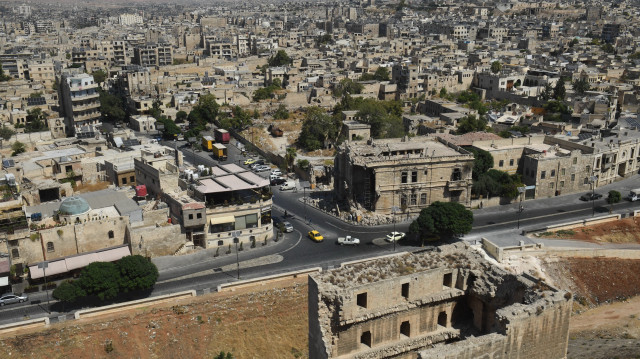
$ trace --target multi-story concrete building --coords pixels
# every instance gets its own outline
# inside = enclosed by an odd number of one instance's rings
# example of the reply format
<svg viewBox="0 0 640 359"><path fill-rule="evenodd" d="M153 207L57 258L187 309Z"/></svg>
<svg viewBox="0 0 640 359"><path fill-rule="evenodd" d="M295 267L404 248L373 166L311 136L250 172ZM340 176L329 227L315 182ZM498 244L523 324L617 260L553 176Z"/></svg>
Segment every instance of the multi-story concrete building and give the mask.
<svg viewBox="0 0 640 359"><path fill-rule="evenodd" d="M456 202L469 206L472 180L473 155L467 151L444 140L420 136L411 138L361 141L354 142L348 141L339 147L335 159L335 194L339 200L345 200L352 204L358 204L368 210L383 214L392 213L392 207L401 208L404 213L416 213L435 201Z"/></svg>
<svg viewBox="0 0 640 359"><path fill-rule="evenodd" d="M154 198L162 198L163 194L178 189L179 166L183 165L182 152L165 146L162 151L155 151L153 152L142 150L141 157L134 159L136 185L145 185L147 190L148 194Z"/></svg>
<svg viewBox="0 0 640 359"><path fill-rule="evenodd" d="M173 61L173 51L171 45L153 44L149 44L144 46L139 46L134 49L134 54L133 63L145 67L151 67L171 65Z"/></svg>
<svg viewBox="0 0 640 359"><path fill-rule="evenodd" d="M27 78L31 80L40 82L47 88L51 89L55 82L55 76L54 65L52 61L34 61L27 61L28 74Z"/></svg>
<svg viewBox="0 0 640 359"><path fill-rule="evenodd" d="M64 113L66 129L70 135L74 135L81 127L89 125L94 126L102 124L100 121L101 115L99 111L100 104L99 100L98 85L94 80L93 76L88 74L80 74L76 75L70 74L63 74L60 83L60 97L61 107Z"/></svg>
<svg viewBox="0 0 640 359"><path fill-rule="evenodd" d="M115 40L112 42L113 54L113 63L118 66L126 66L129 62L129 58L127 54L128 48L128 42L121 40Z"/></svg>
<svg viewBox="0 0 640 359"><path fill-rule="evenodd" d="M125 26L143 24L143 17L137 14L121 14L118 19L120 24Z"/></svg>
<svg viewBox="0 0 640 359"><path fill-rule="evenodd" d="M311 359L346 358L415 358L426 359L485 358L504 359L508 358L557 359L566 358L572 302L572 294L554 288L530 276L512 274L492 265L464 243L439 247L436 251L395 256L353 264L308 276L309 297L309 353Z"/></svg>

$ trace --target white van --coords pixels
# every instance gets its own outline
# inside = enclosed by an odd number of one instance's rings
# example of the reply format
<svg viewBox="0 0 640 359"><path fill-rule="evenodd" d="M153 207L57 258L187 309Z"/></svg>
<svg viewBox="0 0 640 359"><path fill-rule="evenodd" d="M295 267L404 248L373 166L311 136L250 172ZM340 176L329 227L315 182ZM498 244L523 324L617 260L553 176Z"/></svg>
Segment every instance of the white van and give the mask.
<svg viewBox="0 0 640 359"><path fill-rule="evenodd" d="M635 201L640 200L640 189L634 189L632 190L631 190L627 198L631 201Z"/></svg>
<svg viewBox="0 0 640 359"><path fill-rule="evenodd" d="M279 189L282 191L295 189L296 187L295 181L287 181L281 185Z"/></svg>

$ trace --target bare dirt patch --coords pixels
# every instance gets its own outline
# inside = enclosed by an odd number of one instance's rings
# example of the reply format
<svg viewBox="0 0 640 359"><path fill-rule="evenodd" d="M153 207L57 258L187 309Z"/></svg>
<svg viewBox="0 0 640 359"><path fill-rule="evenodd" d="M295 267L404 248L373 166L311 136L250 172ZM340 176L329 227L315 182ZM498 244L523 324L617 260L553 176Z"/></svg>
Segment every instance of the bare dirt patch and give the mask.
<svg viewBox="0 0 640 359"><path fill-rule="evenodd" d="M77 186L74 191L76 193L85 193L97 191L107 189L111 184L111 183L104 181L100 181L102 182L90 183L84 183Z"/></svg>
<svg viewBox="0 0 640 359"><path fill-rule="evenodd" d="M0 356L9 358L210 358L221 351L231 351L235 358L308 358L307 284L305 278L285 283L278 283L251 289L249 288L231 293L222 293L181 301L179 305L151 307L140 310L130 310L105 317L56 324L45 330L30 332L0 339Z"/></svg>
<svg viewBox="0 0 640 359"><path fill-rule="evenodd" d="M571 239L599 243L640 243L640 220L636 218L629 218L616 221L577 228L546 232L539 234L539 237L547 238L566 239Z"/></svg>

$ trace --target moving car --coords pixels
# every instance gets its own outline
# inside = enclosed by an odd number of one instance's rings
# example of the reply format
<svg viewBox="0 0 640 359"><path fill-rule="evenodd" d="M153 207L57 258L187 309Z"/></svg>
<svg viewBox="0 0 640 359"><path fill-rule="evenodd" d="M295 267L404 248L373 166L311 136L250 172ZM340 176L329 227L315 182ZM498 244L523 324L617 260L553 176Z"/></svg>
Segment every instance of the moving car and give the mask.
<svg viewBox="0 0 640 359"><path fill-rule="evenodd" d="M603 195L602 194L589 192L590 193L586 193L580 197L580 200L585 201L597 200L603 197Z"/></svg>
<svg viewBox="0 0 640 359"><path fill-rule="evenodd" d="M251 158L244 160L244 165L251 165L257 162L256 161L256 160L252 158Z"/></svg>
<svg viewBox="0 0 640 359"><path fill-rule="evenodd" d="M627 199L633 202L634 201L636 201L640 199L640 189L634 189L633 191L632 189L627 197Z"/></svg>
<svg viewBox="0 0 640 359"><path fill-rule="evenodd" d="M289 222L283 222L284 230L284 232L289 233L294 231L292 224Z"/></svg>
<svg viewBox="0 0 640 359"><path fill-rule="evenodd" d="M287 181L281 185L279 189L282 191L295 189L296 187L295 181Z"/></svg>
<svg viewBox="0 0 640 359"><path fill-rule="evenodd" d="M322 235L317 231L315 230L311 230L313 231L308 232L308 237L317 242L322 242L324 239Z"/></svg>
<svg viewBox="0 0 640 359"><path fill-rule="evenodd" d="M20 303L28 301L28 297L24 295L16 295L12 293L8 293L3 295L0 297L0 306L4 306L6 304Z"/></svg>
<svg viewBox="0 0 640 359"><path fill-rule="evenodd" d="M275 186L280 185L286 182L286 179L285 179L281 177L275 177L270 179L270 184L271 186Z"/></svg>
<svg viewBox="0 0 640 359"><path fill-rule="evenodd" d="M345 237L339 237L337 241L337 244L344 245L352 245L357 246L360 244L360 240L357 238L353 238L352 236L348 235Z"/></svg>
<svg viewBox="0 0 640 359"><path fill-rule="evenodd" d="M399 241L405 237L405 233L401 232L392 232L386 236L386 240L389 242Z"/></svg>

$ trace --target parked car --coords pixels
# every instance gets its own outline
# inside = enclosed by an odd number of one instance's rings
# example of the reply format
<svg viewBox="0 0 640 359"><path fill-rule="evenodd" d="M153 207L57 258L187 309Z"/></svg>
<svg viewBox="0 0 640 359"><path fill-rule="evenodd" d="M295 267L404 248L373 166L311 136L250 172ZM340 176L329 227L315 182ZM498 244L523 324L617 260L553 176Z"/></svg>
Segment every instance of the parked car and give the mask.
<svg viewBox="0 0 640 359"><path fill-rule="evenodd" d="M392 232L386 236L386 240L389 242L399 241L405 237L405 233L401 232Z"/></svg>
<svg viewBox="0 0 640 359"><path fill-rule="evenodd" d="M257 160L252 164L248 166L252 169L254 169L258 166L264 165L264 160L260 159L261 160Z"/></svg>
<svg viewBox="0 0 640 359"><path fill-rule="evenodd" d="M282 176L282 171L281 173L280 169L275 169L271 170L271 175L274 176L274 175L277 176Z"/></svg>
<svg viewBox="0 0 640 359"><path fill-rule="evenodd" d="M262 172L267 171L270 169L270 166L264 165L259 165L254 168L254 171L258 172Z"/></svg>
<svg viewBox="0 0 640 359"><path fill-rule="evenodd" d="M282 191L295 189L296 187L295 181L287 181L281 185L279 189Z"/></svg>
<svg viewBox="0 0 640 359"><path fill-rule="evenodd" d="M337 241L337 244L344 245L352 245L357 246L360 244L360 240L357 238L353 238L352 236L348 235L345 237L339 237Z"/></svg>
<svg viewBox="0 0 640 359"><path fill-rule="evenodd" d="M289 222L283 222L284 230L284 232L289 233L294 231L292 224Z"/></svg>
<svg viewBox="0 0 640 359"><path fill-rule="evenodd" d="M244 165L251 165L257 162L256 161L256 160L252 158L251 158L244 160Z"/></svg>
<svg viewBox="0 0 640 359"><path fill-rule="evenodd" d="M280 177L281 178L275 178L270 180L270 185L273 186L277 186L282 184L286 182L286 180L285 179Z"/></svg>
<svg viewBox="0 0 640 359"><path fill-rule="evenodd" d="M7 293L9 294L5 294L0 297L0 306L4 306L6 304L20 303L28 301L28 297L24 295L16 295L12 293Z"/></svg>
<svg viewBox="0 0 640 359"><path fill-rule="evenodd" d="M580 197L580 200L585 201L597 200L603 197L603 195L598 193L595 193L590 192L586 193Z"/></svg>
<svg viewBox="0 0 640 359"><path fill-rule="evenodd" d="M318 231L314 230L308 232L309 239L310 238L316 242L321 242L325 239L324 238Z"/></svg>

